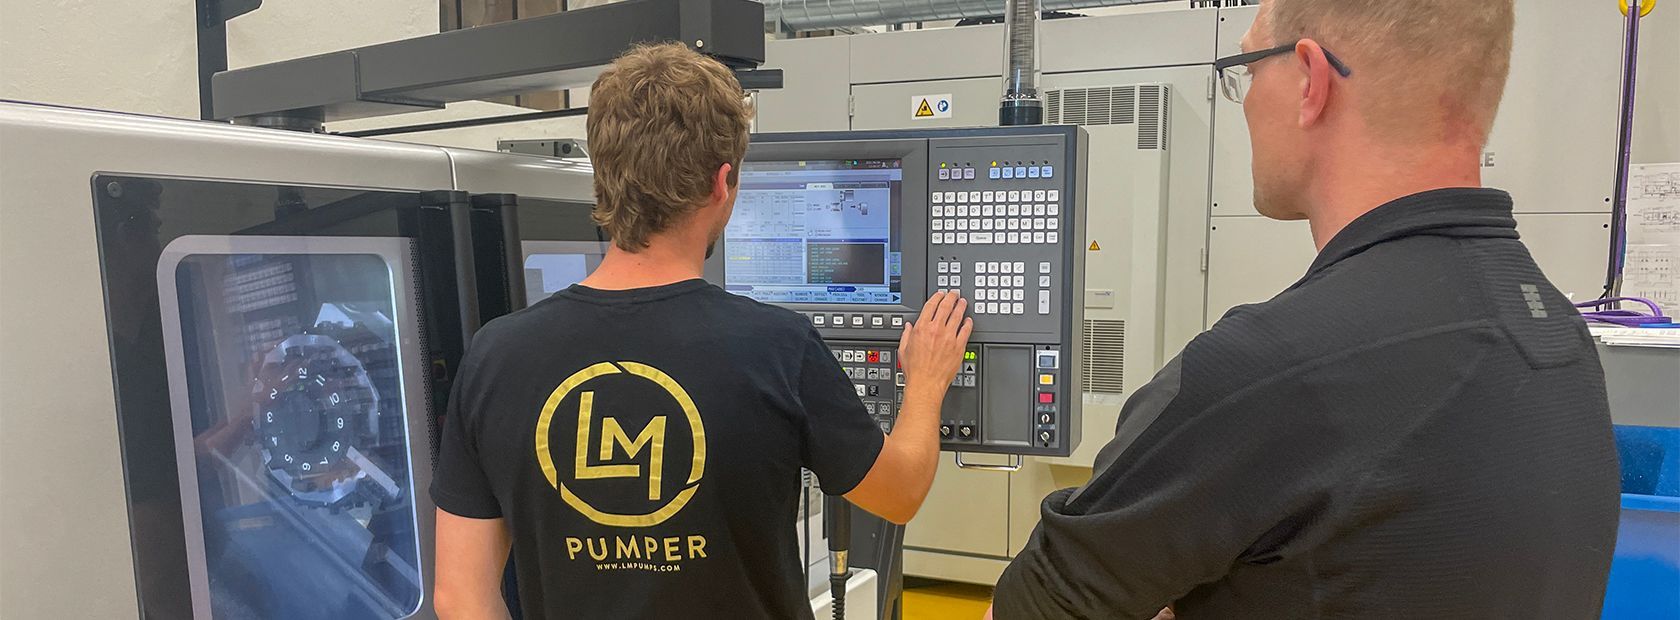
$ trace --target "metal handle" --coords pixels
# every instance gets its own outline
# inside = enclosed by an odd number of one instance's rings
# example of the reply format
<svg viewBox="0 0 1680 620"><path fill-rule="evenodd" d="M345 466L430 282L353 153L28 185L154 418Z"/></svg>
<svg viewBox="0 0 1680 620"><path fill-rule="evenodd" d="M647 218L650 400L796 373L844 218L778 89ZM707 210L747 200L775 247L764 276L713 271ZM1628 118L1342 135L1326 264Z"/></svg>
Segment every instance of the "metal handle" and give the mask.
<svg viewBox="0 0 1680 620"><path fill-rule="evenodd" d="M1009 457L1009 464L1005 465L977 464L967 464L963 459L964 452L955 452L955 462L959 468L980 471L985 471L1009 473L1019 471L1021 468L1024 460L1022 456L1017 454L1006 455Z"/></svg>
<svg viewBox="0 0 1680 620"><path fill-rule="evenodd" d="M447 206L451 224L453 253L460 319L463 341L469 343L472 336L481 325L477 276L470 217L471 207L466 201L463 193L461 199Z"/></svg>
<svg viewBox="0 0 1680 620"><path fill-rule="evenodd" d="M501 226L502 244L506 261L508 293L510 297L510 310L518 310L526 307L528 298L524 273L524 263L521 237L518 224L517 205L511 202L500 207L499 216Z"/></svg>

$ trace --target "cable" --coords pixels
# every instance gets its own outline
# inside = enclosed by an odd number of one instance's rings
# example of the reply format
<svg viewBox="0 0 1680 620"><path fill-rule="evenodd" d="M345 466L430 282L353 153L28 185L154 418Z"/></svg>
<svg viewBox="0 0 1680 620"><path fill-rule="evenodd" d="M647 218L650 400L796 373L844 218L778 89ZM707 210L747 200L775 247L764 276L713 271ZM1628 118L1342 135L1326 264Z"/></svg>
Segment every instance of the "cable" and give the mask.
<svg viewBox="0 0 1680 620"><path fill-rule="evenodd" d="M1615 185L1613 191L1608 264L1602 299L1614 298L1620 296L1626 262L1628 181L1630 172L1631 149L1635 104L1635 94L1641 11L1623 11L1626 16L1623 50Z"/></svg>
<svg viewBox="0 0 1680 620"><path fill-rule="evenodd" d="M1583 310L1582 317L1590 322L1598 322L1628 327L1653 326L1671 326L1675 323L1671 318L1664 315L1662 309L1653 300L1637 297L1609 297L1595 300L1575 303L1575 307ZM1585 311L1590 308L1599 308L1624 301L1641 303L1650 309L1650 315L1635 311L1612 308L1607 310Z"/></svg>
<svg viewBox="0 0 1680 620"><path fill-rule="evenodd" d="M824 504L825 526L828 534L830 555L830 580L832 603L832 619L844 620L844 603L849 575L848 552L851 526L850 522L851 512L849 503L842 496L826 495Z"/></svg>
<svg viewBox="0 0 1680 620"><path fill-rule="evenodd" d="M809 588L810 581L811 529L810 531L811 509L810 494L811 488L809 471L802 470L801 491L801 500L803 519L803 537L804 543L802 548L804 555L801 570L804 580L805 588Z"/></svg>

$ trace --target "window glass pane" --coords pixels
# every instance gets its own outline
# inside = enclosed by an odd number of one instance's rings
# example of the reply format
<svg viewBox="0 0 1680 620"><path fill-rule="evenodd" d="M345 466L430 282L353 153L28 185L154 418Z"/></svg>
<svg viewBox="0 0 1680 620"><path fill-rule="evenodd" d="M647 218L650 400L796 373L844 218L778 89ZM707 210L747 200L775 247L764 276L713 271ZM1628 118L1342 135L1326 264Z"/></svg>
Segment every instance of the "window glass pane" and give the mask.
<svg viewBox="0 0 1680 620"><path fill-rule="evenodd" d="M209 600L216 618L394 619L409 616L419 608L422 583L403 376L399 320L394 276L407 268L377 254L186 254L175 267L172 293L177 301L197 484L198 526L202 528Z"/></svg>

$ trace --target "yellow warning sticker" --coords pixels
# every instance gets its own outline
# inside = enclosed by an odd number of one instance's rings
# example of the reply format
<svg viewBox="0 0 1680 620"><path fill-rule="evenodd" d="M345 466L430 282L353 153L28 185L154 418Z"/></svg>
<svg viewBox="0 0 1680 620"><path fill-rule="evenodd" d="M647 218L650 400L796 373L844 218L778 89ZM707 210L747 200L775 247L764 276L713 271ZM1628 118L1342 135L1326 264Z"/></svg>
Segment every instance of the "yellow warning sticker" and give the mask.
<svg viewBox="0 0 1680 620"><path fill-rule="evenodd" d="M928 94L912 96L910 100L911 120L922 121L936 119L947 119L952 118L952 109L953 105L952 94Z"/></svg>
<svg viewBox="0 0 1680 620"><path fill-rule="evenodd" d="M1097 242L1093 240L1089 246L1089 251L1101 251L1101 247Z"/></svg>

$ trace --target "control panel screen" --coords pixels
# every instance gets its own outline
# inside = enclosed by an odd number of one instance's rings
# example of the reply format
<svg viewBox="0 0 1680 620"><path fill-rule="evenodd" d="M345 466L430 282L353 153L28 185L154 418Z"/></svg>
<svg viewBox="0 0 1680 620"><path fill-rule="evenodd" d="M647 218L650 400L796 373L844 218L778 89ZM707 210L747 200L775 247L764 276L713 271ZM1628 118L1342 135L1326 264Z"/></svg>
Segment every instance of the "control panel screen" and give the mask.
<svg viewBox="0 0 1680 620"><path fill-rule="evenodd" d="M892 304L902 303L902 266L900 216L904 167L899 159L795 161L744 161L736 206L724 236L724 289L767 303Z"/></svg>

